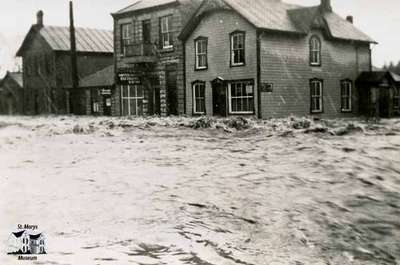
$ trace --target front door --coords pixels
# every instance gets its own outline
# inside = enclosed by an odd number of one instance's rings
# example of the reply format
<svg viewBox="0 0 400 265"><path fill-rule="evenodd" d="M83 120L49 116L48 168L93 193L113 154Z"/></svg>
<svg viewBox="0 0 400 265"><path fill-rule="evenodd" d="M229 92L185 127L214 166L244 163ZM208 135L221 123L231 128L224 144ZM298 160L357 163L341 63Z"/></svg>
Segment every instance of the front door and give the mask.
<svg viewBox="0 0 400 265"><path fill-rule="evenodd" d="M167 66L166 73L166 79L167 99L167 114L170 115L178 115L178 103L177 82L177 66L178 65L175 64Z"/></svg>
<svg viewBox="0 0 400 265"><path fill-rule="evenodd" d="M227 90L225 84L222 82L213 82L212 86L213 102L213 115L216 116L220 116L224 117L227 116L227 110L226 106L227 106L226 102L227 98Z"/></svg>
<svg viewBox="0 0 400 265"><path fill-rule="evenodd" d="M111 95L103 95L103 115L106 116L111 116Z"/></svg>

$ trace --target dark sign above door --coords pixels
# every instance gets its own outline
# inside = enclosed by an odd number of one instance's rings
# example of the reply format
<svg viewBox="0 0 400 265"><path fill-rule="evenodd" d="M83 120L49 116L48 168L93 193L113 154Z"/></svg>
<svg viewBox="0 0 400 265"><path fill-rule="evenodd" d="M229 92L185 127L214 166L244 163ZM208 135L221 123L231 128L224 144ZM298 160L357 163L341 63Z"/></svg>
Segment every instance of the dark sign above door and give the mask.
<svg viewBox="0 0 400 265"><path fill-rule="evenodd" d="M141 84L140 77L137 73L120 73L116 76L118 76L118 83L125 85L132 85L137 84L135 85Z"/></svg>

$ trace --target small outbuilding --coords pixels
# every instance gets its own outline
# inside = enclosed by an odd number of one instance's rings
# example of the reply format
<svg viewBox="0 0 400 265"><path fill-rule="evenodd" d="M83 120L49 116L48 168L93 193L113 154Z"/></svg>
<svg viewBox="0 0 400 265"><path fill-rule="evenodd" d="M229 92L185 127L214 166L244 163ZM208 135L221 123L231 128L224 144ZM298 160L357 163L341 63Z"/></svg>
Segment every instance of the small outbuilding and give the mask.
<svg viewBox="0 0 400 265"><path fill-rule="evenodd" d="M23 114L23 81L21 72L7 72L4 78L0 82L0 114L7 115L12 115Z"/></svg>
<svg viewBox="0 0 400 265"><path fill-rule="evenodd" d="M114 65L111 65L99 71L80 80L80 90L85 91L86 105L86 115L103 116L107 116L116 115L116 109L119 105L116 99L115 91L114 72Z"/></svg>
<svg viewBox="0 0 400 265"><path fill-rule="evenodd" d="M375 71L371 72L362 72L356 81L359 92L360 104L360 114L371 117L375 117L390 118L396 116L400 116L400 76L392 72L386 71Z"/></svg>

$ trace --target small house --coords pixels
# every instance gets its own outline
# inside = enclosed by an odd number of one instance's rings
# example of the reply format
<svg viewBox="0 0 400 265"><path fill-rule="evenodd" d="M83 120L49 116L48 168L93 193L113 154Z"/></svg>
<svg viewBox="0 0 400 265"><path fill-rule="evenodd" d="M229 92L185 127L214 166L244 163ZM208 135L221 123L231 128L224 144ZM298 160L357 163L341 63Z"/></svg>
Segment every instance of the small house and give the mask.
<svg viewBox="0 0 400 265"><path fill-rule="evenodd" d="M30 240L29 235L26 230L21 230L23 231L15 232L11 233L11 234L8 240L9 249L8 254L31 254L30 244Z"/></svg>
<svg viewBox="0 0 400 265"><path fill-rule="evenodd" d="M118 97L115 94L114 69L114 65L111 65L99 71L80 80L79 85L80 89L85 91L86 97L86 115L103 116L113 116L117 115L118 110L116 109L119 105L116 101Z"/></svg>
<svg viewBox="0 0 400 265"><path fill-rule="evenodd" d="M372 72L363 72L356 81L360 97L360 114L370 117L379 117L388 118L396 116L400 116L400 76L394 73L387 71L374 71Z"/></svg>
<svg viewBox="0 0 400 265"><path fill-rule="evenodd" d="M37 12L37 22L30 29L16 55L22 57L23 71L24 105L25 107L24 112L31 115L40 114L86 114L86 105L85 92L79 89L75 91L72 87L72 71L71 56L70 31L69 27L52 26L44 25L43 18L43 11ZM75 27L76 39L77 63L78 78L80 79L97 72L113 63L113 31Z"/></svg>
<svg viewBox="0 0 400 265"><path fill-rule="evenodd" d="M7 72L4 78L0 82L0 114L10 115L23 114L23 74L20 72Z"/></svg>

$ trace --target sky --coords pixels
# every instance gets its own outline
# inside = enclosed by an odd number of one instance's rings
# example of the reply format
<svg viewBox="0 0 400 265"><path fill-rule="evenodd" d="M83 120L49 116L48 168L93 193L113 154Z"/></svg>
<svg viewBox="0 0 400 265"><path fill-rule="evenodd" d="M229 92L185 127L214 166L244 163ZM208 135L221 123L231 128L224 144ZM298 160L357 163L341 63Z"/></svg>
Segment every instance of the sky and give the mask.
<svg viewBox="0 0 400 265"><path fill-rule="evenodd" d="M400 7L400 0L384 0L380 1L372 0L331 0L334 11L343 17L350 15L354 15L354 24L380 44L372 46L373 64L378 67L382 67L386 63L393 61L396 63L400 60L400 17L399 13ZM68 26L68 0L11 0L3 2L0 11L0 76L7 70L14 70L15 66L15 52L32 24L36 22L36 13L39 9L44 11L44 23L48 25L53 25ZM110 14L131 4L137 0L74 0L75 14L75 22L76 26L96 28L112 29L113 25L112 18ZM307 6L320 4L320 0L282 0L286 2Z"/></svg>

